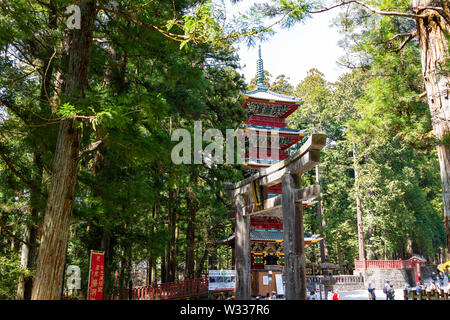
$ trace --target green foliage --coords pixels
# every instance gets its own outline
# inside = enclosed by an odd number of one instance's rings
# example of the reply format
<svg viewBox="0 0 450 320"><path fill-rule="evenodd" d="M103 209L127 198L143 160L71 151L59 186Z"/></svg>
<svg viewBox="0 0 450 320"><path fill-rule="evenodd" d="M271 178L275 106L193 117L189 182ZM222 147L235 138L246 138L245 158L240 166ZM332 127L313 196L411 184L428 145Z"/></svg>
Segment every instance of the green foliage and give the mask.
<svg viewBox="0 0 450 320"><path fill-rule="evenodd" d="M237 71L238 65L231 38L217 39L223 36L221 11L215 11L212 1L177 0L168 2L134 1L128 4L118 3L118 13L105 5L97 14L86 90L76 98L64 96L64 80L67 76L67 52L61 44L70 43L64 17L60 13L70 1L53 1L49 4L35 3L31 6L22 1L0 5L0 53L5 59L0 60L0 105L6 109L7 118L0 123L0 197L7 205L0 207L1 230L1 254L8 254L12 245L14 254L1 261L6 270L2 276L10 299L15 293L17 282L18 253L20 249L17 238L22 238L26 230L41 227L51 180L51 172L60 119L73 119L81 129L80 154L66 263L81 267L82 284L81 297L86 295L90 250L104 250L106 255L106 294L119 291L126 286L132 275L134 264L150 261L155 264L169 264L169 250L175 251L176 273L184 273L186 247L190 245L187 235L191 211L196 210L194 241L197 277L204 274L208 256L217 250L218 242L230 233L231 225L227 217L229 206L222 189L222 181L239 180L242 176L240 167L226 166L174 165L170 159L171 134L175 128L185 128L192 131L194 120L202 120L204 130L213 127L225 132L226 128L236 128L246 116L238 96L246 84ZM164 281L162 273L158 271L156 276ZM169 249L168 241L176 236Z"/></svg>
<svg viewBox="0 0 450 320"><path fill-rule="evenodd" d="M12 300L16 298L17 284L19 281L20 277L28 277L32 276L32 272L29 270L25 270L21 268L18 255L15 251L11 251L8 256L0 256L0 300Z"/></svg>
<svg viewBox="0 0 450 320"><path fill-rule="evenodd" d="M407 108L407 98L403 98L405 90L401 91L399 86L409 80L397 78L395 84L386 81L384 77L369 76L371 71L352 72L343 76L335 83L328 83L320 71L312 69L296 89L296 94L304 100L299 111L289 117L290 127L325 132L328 138L328 145L322 152L320 164L323 214L326 226L322 227L314 209L305 215L306 227L325 236L331 261L338 263L337 242L341 247L341 252L345 267L351 268L353 260L358 258L356 206L356 189L361 196L366 255L367 259L395 259L408 257L408 245L412 244L412 251L432 258L445 244L445 230L442 224L442 205L438 164L434 151L426 152L416 148L424 146L417 136L424 127L429 128L429 118L422 119L414 113L403 112L391 117L393 101L387 98L394 95L398 100L406 101L403 108ZM359 178L357 182L354 175L353 142L356 142L357 165ZM400 124L394 129L391 122L381 125L393 118ZM421 119L421 123L410 121L412 116ZM416 137L413 142L407 137ZM428 109L417 109L424 112Z"/></svg>

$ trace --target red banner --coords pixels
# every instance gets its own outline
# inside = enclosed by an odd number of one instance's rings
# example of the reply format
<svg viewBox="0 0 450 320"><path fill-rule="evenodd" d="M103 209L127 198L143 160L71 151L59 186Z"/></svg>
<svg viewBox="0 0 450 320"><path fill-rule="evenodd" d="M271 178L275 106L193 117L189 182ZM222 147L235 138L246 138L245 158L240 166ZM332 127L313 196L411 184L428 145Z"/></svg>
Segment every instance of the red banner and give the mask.
<svg viewBox="0 0 450 320"><path fill-rule="evenodd" d="M100 252L96 252L92 251L91 254L89 286L88 296L88 300L103 300L104 278L104 253Z"/></svg>

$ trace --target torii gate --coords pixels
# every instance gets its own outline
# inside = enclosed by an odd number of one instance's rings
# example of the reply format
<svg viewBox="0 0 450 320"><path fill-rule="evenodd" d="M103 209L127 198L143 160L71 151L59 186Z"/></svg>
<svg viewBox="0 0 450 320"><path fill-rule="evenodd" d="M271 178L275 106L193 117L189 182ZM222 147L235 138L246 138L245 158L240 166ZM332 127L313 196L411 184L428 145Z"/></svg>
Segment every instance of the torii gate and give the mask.
<svg viewBox="0 0 450 320"><path fill-rule="evenodd" d="M285 277L285 295L287 300L306 300L306 273L305 264L303 214L302 201L320 196L320 185L312 185L300 190L302 174L319 164L320 158L320 151L326 144L326 134L312 134L297 152L292 156L254 174L248 178L236 183L224 182L224 187L227 191L228 196L232 198L236 211L235 250L236 281L235 296L236 300L247 300L251 299L250 274L250 244L249 235L250 215L281 216L283 220L284 237ZM282 182L282 194L271 198L267 198L267 190L269 186L278 184Z"/></svg>

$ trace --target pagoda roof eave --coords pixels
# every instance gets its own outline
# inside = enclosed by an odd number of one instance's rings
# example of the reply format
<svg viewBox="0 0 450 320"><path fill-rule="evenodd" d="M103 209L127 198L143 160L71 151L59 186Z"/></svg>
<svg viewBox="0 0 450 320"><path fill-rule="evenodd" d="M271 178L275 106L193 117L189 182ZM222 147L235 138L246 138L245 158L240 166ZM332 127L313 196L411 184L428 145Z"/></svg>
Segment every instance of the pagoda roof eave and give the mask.
<svg viewBox="0 0 450 320"><path fill-rule="evenodd" d="M278 93L268 90L262 89L258 89L257 87L257 89L250 91L243 92L241 95L245 98L251 98L261 100L263 100L281 102L287 102L299 104L303 102L302 99L301 99L297 97L289 96Z"/></svg>

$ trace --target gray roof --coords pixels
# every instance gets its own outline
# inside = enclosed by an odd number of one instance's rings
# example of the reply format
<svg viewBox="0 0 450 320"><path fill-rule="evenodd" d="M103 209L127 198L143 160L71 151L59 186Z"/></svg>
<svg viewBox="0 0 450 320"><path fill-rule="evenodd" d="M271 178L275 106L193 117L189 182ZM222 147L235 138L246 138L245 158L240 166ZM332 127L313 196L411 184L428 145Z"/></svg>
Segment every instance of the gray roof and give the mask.
<svg viewBox="0 0 450 320"><path fill-rule="evenodd" d="M250 239L261 240L284 240L284 234L283 230L259 230L253 229L255 230L250 230ZM320 238L320 236L305 232L304 235L304 240L307 241L315 240Z"/></svg>
<svg viewBox="0 0 450 320"><path fill-rule="evenodd" d="M267 100L272 100L286 102L302 102L302 100L301 99L297 97L289 96L278 93L262 88L257 88L257 89L250 91L244 92L244 95L249 97L251 98Z"/></svg>

